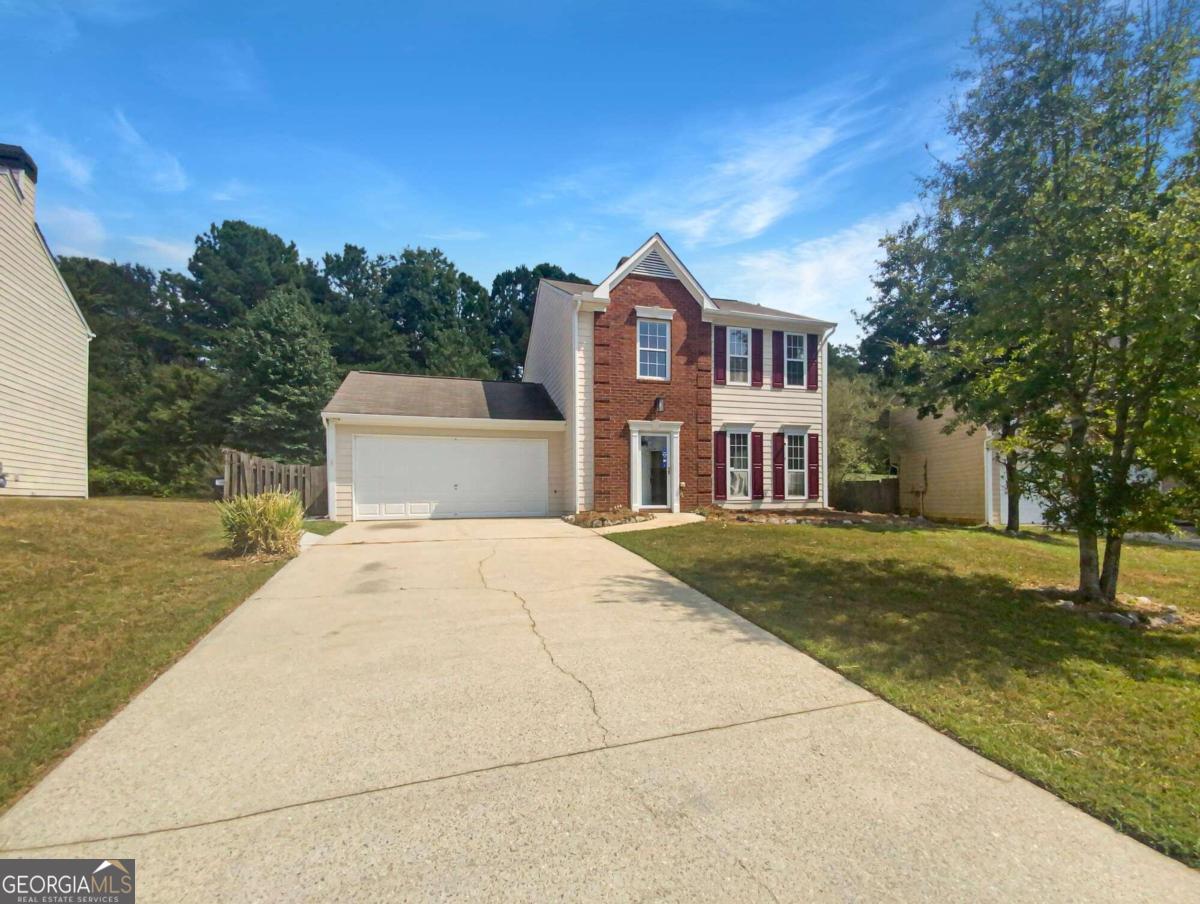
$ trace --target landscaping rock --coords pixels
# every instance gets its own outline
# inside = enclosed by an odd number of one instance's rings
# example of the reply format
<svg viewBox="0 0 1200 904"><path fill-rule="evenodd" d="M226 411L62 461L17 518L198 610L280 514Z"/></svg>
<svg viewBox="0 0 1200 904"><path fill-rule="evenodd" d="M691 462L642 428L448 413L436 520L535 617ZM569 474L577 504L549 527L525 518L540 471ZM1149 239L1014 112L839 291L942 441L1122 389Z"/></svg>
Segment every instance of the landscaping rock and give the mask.
<svg viewBox="0 0 1200 904"><path fill-rule="evenodd" d="M1060 599L1055 601L1054 605L1058 608L1069 611L1073 610L1077 608L1075 603L1073 601L1065 599Z"/></svg>
<svg viewBox="0 0 1200 904"><path fill-rule="evenodd" d="M1138 619L1134 616L1116 612L1101 612L1099 613L1089 613L1089 617L1126 627L1133 627L1139 623Z"/></svg>
<svg viewBox="0 0 1200 904"><path fill-rule="evenodd" d="M1135 604L1144 606L1154 604L1150 598L1143 596L1139 596L1134 599Z"/></svg>

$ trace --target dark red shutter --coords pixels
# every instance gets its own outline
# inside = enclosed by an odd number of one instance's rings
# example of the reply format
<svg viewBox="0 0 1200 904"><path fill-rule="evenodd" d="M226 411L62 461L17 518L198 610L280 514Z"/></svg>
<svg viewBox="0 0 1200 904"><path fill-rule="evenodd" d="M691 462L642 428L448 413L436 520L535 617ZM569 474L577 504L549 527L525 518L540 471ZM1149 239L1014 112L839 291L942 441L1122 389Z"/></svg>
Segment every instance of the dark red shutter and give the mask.
<svg viewBox="0 0 1200 904"><path fill-rule="evenodd" d="M727 351L726 338L726 327L717 325L713 329L713 340L714 344L713 357L713 378L715 384L724 385L726 381L726 355Z"/></svg>
<svg viewBox="0 0 1200 904"><path fill-rule="evenodd" d="M781 432L773 433L772 460L772 481L773 490L772 497L776 500L785 500L786 480L785 468L786 460L786 441L785 434ZM783 335L776 331L777 336Z"/></svg>
<svg viewBox="0 0 1200 904"><path fill-rule="evenodd" d="M818 387L818 361L817 357L818 345L818 336L815 334L807 334L807 389L815 391Z"/></svg>
<svg viewBox="0 0 1200 904"><path fill-rule="evenodd" d="M726 482L727 475L726 468L727 444L725 431L714 431L713 452L714 467L713 471L714 489L714 499L719 500L727 499Z"/></svg>
<svg viewBox="0 0 1200 904"><path fill-rule="evenodd" d="M753 329L751 335L751 385L755 387L761 387L763 383L764 358L763 331L759 329Z"/></svg>
<svg viewBox="0 0 1200 904"><path fill-rule="evenodd" d="M763 432L756 431L751 434L751 483L753 500L763 500L764 494Z"/></svg>
<svg viewBox="0 0 1200 904"><path fill-rule="evenodd" d="M772 330L772 388L783 388L785 384L785 355L784 331Z"/></svg>
<svg viewBox="0 0 1200 904"><path fill-rule="evenodd" d="M808 433L808 459L807 463L808 473L808 496L810 500L820 499L820 439L819 435Z"/></svg>

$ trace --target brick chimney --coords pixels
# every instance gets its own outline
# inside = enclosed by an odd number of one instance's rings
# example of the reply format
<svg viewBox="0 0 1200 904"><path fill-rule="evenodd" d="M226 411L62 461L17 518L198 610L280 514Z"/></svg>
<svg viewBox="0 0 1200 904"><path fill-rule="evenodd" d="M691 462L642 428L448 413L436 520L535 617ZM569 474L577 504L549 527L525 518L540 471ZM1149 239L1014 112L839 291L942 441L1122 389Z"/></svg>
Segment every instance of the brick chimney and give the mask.
<svg viewBox="0 0 1200 904"><path fill-rule="evenodd" d="M28 204L32 216L35 201L38 170L36 164L27 152L21 146L0 143L0 176L14 180L23 198Z"/></svg>

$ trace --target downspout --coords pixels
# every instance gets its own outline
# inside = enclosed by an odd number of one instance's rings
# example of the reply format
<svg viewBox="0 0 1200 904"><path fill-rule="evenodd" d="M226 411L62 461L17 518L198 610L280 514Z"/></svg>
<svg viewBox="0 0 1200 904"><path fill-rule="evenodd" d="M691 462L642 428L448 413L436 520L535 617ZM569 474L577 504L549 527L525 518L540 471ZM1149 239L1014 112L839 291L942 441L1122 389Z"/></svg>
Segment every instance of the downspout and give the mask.
<svg viewBox="0 0 1200 904"><path fill-rule="evenodd" d="M990 428L985 428L984 449L984 480L985 502L984 510L985 516L985 524L990 527L993 523L994 512L993 501L993 484L994 478L993 455L991 444L991 433Z"/></svg>
<svg viewBox="0 0 1200 904"><path fill-rule="evenodd" d="M828 477L829 453L828 412L828 390L830 375L828 364L828 347L829 341L837 329L837 325L833 325L823 337L821 350L824 375L821 382L822 390L822 429L821 433L822 453L821 461L822 497L822 503L825 508L830 508L830 489Z"/></svg>
<svg viewBox="0 0 1200 904"><path fill-rule="evenodd" d="M337 516L336 501L336 422L322 413L321 418L326 430L326 457L327 479L327 515L330 521L335 520ZM354 521L354 512L350 511L349 520Z"/></svg>
<svg viewBox="0 0 1200 904"><path fill-rule="evenodd" d="M580 468L578 442L579 373L580 355L578 325L582 302L580 296L575 296L571 327L572 343L571 376L571 403L570 436L569 440L572 496L570 510L574 514L580 512L579 491L579 476Z"/></svg>

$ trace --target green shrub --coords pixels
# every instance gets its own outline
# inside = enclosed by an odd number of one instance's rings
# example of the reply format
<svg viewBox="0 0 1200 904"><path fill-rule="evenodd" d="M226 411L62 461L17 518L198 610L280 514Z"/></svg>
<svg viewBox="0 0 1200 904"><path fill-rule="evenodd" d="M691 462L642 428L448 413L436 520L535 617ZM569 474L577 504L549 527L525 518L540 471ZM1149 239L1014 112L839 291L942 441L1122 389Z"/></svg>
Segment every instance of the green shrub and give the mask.
<svg viewBox="0 0 1200 904"><path fill-rule="evenodd" d="M303 531L304 508L298 494L271 491L255 496L238 496L226 502L217 502L223 529L233 551L240 555L295 555L298 551L300 537Z"/></svg>
<svg viewBox="0 0 1200 904"><path fill-rule="evenodd" d="M155 479L143 473L104 466L94 466L89 469L89 494L96 496L124 495L147 496L163 496L168 494L167 488L158 483Z"/></svg>

